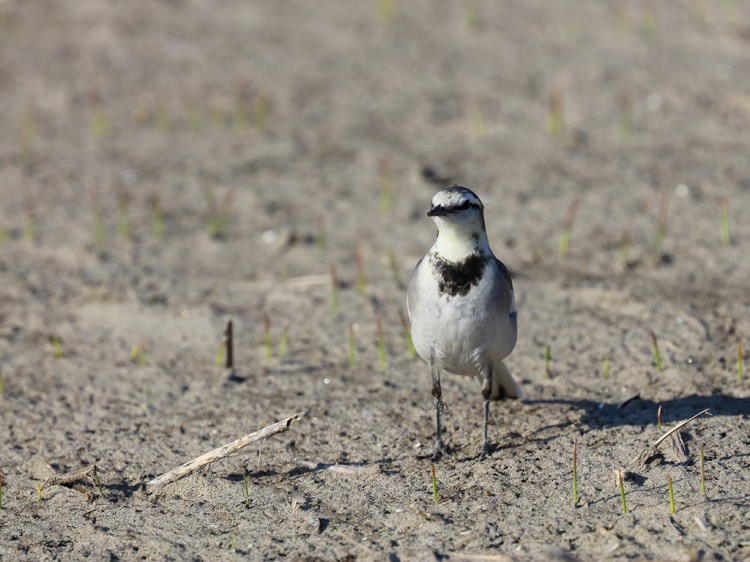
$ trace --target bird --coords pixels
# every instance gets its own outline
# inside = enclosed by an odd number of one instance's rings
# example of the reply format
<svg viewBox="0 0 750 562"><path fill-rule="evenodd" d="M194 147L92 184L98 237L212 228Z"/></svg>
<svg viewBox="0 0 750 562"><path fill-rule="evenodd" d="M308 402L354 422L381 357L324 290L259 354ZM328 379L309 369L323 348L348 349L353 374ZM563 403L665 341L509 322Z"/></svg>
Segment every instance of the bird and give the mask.
<svg viewBox="0 0 750 562"><path fill-rule="evenodd" d="M455 185L435 193L428 214L437 226L437 238L428 253L418 261L412 273L407 290L407 310L411 325L412 342L417 353L427 364L432 384L432 394L435 407L435 436L433 461L440 459L446 449L441 437L441 413L446 407L442 398L441 373L479 377L482 383L481 392L483 400L483 437L481 459L486 458L490 452L488 429L490 399L521 398L523 393L503 362L516 345L518 315L511 276L507 267L493 254L487 237L483 203L473 191L465 187Z"/></svg>

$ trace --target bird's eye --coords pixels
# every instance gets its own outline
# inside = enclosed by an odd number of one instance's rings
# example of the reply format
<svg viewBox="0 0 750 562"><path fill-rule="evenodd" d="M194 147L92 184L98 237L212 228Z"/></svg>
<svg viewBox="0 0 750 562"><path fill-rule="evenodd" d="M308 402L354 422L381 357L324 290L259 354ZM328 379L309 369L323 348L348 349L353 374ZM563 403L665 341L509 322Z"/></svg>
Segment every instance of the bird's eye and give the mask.
<svg viewBox="0 0 750 562"><path fill-rule="evenodd" d="M471 203L469 200L465 200L459 207L460 210L467 210L471 207Z"/></svg>

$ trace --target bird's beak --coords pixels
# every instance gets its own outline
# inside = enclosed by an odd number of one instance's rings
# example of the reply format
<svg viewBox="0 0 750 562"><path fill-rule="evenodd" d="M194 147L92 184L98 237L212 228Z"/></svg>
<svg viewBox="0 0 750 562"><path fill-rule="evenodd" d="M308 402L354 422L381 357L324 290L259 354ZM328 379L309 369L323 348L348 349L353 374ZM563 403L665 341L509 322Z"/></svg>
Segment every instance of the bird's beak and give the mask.
<svg viewBox="0 0 750 562"><path fill-rule="evenodd" d="M430 217L440 216L444 216L448 214L449 210L444 207L440 206L435 206L437 207L432 207L430 211L426 215Z"/></svg>

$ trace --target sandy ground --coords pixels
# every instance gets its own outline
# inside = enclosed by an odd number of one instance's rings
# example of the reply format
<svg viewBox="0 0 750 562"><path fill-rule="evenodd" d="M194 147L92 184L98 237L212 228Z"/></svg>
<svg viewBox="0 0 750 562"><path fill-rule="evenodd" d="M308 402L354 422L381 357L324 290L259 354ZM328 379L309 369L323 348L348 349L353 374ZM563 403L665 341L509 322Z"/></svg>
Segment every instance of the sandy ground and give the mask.
<svg viewBox="0 0 750 562"><path fill-rule="evenodd" d="M750 557L750 387L737 377L737 341L750 348L747 250L750 245L750 5L745 2L455 2L376 0L368 2L102 1L54 2L0 1L0 409L2 496L0 555L1 559L303 559L308 560L745 559ZM425 365L410 357L401 321L409 271L434 241L435 228L425 215L434 191L453 182L471 187L484 199L492 248L513 272L520 309L520 341L507 363L523 387L527 401L492 404L494 454L480 461L481 399L477 382L449 376L442 385L451 409L444 430L451 454L436 464L437 504L431 482L432 404ZM144 482L202 453L297 412L304 415L291 429L148 495ZM657 409L662 405L662 431L706 408L711 410L682 431L689 459L681 463L666 443L643 464L629 464L659 436ZM214 365L224 326L234 320L236 368L234 375ZM40 502L36 484L96 465L101 480L44 486ZM577 204L567 256L558 247L571 204ZM338 271L340 311L332 313L330 264ZM578 506L572 502L572 441L578 450ZM614 473L624 469L628 513L624 515ZM719 217L727 200L731 241L723 244ZM705 498L700 489L699 450L705 444ZM664 369L656 369L651 332L657 335ZM266 357L263 314L270 320L271 358ZM377 317L382 321L385 366L378 351ZM675 514L669 510L667 475L673 479ZM357 253L366 279L362 295L357 284ZM354 365L349 365L349 326L355 341Z"/></svg>

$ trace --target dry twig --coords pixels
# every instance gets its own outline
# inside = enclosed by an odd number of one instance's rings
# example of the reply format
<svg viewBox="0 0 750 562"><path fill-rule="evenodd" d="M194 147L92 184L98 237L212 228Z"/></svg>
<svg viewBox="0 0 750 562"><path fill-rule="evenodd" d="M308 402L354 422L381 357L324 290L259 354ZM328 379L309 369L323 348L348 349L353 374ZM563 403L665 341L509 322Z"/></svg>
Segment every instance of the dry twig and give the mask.
<svg viewBox="0 0 750 562"><path fill-rule="evenodd" d="M697 418L705 414L710 415L709 409L705 409L690 418L681 422L660 436L655 442L650 445L630 462L628 466L636 464L643 465L660 444L666 439L670 437L673 433L678 431L685 426Z"/></svg>
<svg viewBox="0 0 750 562"><path fill-rule="evenodd" d="M199 468L216 460L223 458L253 442L261 440L281 432L287 431L292 423L300 419L300 413L286 419L249 434L223 446L202 455L146 483L146 491L151 492L158 487L173 482L190 474Z"/></svg>

